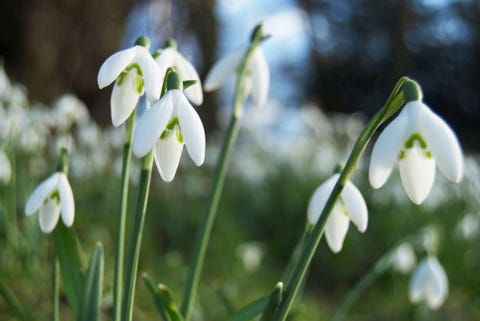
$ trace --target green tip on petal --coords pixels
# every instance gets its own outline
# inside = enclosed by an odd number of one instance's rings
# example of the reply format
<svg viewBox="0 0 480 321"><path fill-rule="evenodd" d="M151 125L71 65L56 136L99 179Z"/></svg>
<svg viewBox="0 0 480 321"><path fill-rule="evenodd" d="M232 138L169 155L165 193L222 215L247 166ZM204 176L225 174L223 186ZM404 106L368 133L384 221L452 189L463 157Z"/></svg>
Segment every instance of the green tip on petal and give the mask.
<svg viewBox="0 0 480 321"><path fill-rule="evenodd" d="M264 38L263 31L263 24L261 23L257 25L256 25L253 31L252 31L250 39L252 44L253 43L255 42L260 43L263 39Z"/></svg>
<svg viewBox="0 0 480 321"><path fill-rule="evenodd" d="M402 85L402 89L405 99L406 102L415 101L421 101L423 97L423 94L420 85L415 81L411 79L407 79Z"/></svg>
<svg viewBox="0 0 480 321"><path fill-rule="evenodd" d="M153 52L152 57L155 59L159 57L161 55L162 51L163 50L158 49Z"/></svg>
<svg viewBox="0 0 480 321"><path fill-rule="evenodd" d="M58 166L58 171L61 172L65 173L67 176L68 172L69 162L68 156L68 152L67 148L63 147L62 147L60 151L60 162Z"/></svg>
<svg viewBox="0 0 480 321"><path fill-rule="evenodd" d="M136 39L138 40L135 41L135 45L142 46L149 50L151 43L150 39L146 36L142 36Z"/></svg>
<svg viewBox="0 0 480 321"><path fill-rule="evenodd" d="M196 84L198 82L195 80L185 80L187 81L183 81L183 88L184 90Z"/></svg>
<svg viewBox="0 0 480 321"><path fill-rule="evenodd" d="M178 49L178 45L175 39L171 38L170 38L168 39L167 39L165 43L165 47L169 48Z"/></svg>
<svg viewBox="0 0 480 321"><path fill-rule="evenodd" d="M168 73L167 80L167 90L177 89L182 90L183 85L178 74L175 70L172 70L172 71Z"/></svg>

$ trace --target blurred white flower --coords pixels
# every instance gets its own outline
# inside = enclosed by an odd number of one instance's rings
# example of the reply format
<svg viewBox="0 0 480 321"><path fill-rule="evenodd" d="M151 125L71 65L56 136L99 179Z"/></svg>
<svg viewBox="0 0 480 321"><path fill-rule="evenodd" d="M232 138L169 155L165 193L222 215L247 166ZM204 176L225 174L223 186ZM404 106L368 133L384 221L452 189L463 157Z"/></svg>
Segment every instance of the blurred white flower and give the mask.
<svg viewBox="0 0 480 321"><path fill-rule="evenodd" d="M241 260L243 264L246 271L252 272L257 270L260 266L262 262L264 254L264 249L261 243L257 242L246 242L238 246L236 251L238 256Z"/></svg>
<svg viewBox="0 0 480 321"><path fill-rule="evenodd" d="M435 170L435 163L445 177L454 182L459 182L463 173L463 160L461 148L455 135L446 122L433 112L422 101L412 101L407 103L396 119L388 125L378 138L373 148L370 165L369 178L372 187L378 188L384 185L392 170L395 160L399 161L400 176L404 187L410 199L416 204L422 203L428 195L434 182Z"/></svg>
<svg viewBox="0 0 480 321"><path fill-rule="evenodd" d="M0 101L4 101L9 100L9 98L11 94L12 86L9 78L4 68L3 63L0 62Z"/></svg>
<svg viewBox="0 0 480 321"><path fill-rule="evenodd" d="M88 124L90 119L89 112L87 106L79 99L73 95L69 94L64 94L54 102L53 114L55 115L56 124L56 128L57 128L63 131L70 129L74 124L81 126Z"/></svg>
<svg viewBox="0 0 480 321"><path fill-rule="evenodd" d="M423 259L415 271L411 280L409 288L409 295L411 303L417 303L425 300L431 309L435 309L439 308L446 298L448 294L448 281L446 273L436 257L430 256Z"/></svg>
<svg viewBox="0 0 480 321"><path fill-rule="evenodd" d="M391 263L393 268L397 271L403 273L407 273L412 270L416 263L416 259L414 251L412 245L409 243L401 243L395 250L391 258Z"/></svg>
<svg viewBox="0 0 480 321"><path fill-rule="evenodd" d="M28 200L25 209L26 216L32 215L39 210L39 222L42 232L47 233L51 233L57 224L60 215L65 226L69 227L73 224L75 208L73 195L67 176L62 172L55 172L38 186L35 189Z"/></svg>
<svg viewBox="0 0 480 321"><path fill-rule="evenodd" d="M132 145L133 153L138 157L144 157L153 147L157 168L163 180L167 182L172 181L176 173L178 167L184 143L191 158L197 166L203 165L205 157L205 133L203 125L200 118L193 107L190 104L182 91L177 89L173 89L167 91L163 97L143 114L138 121L136 126Z"/></svg>
<svg viewBox="0 0 480 321"><path fill-rule="evenodd" d="M12 173L11 165L9 160L3 149L0 148L0 182L4 184L8 184L10 182Z"/></svg>
<svg viewBox="0 0 480 321"><path fill-rule="evenodd" d="M201 105L203 102L203 95L201 82L198 74L194 66L180 53L179 53L175 47L168 47L161 50L159 55L155 59L159 67L160 73L162 77L162 84L167 70L170 67L174 67L182 81L194 80L195 83L184 90L186 97L192 102L197 105Z"/></svg>
<svg viewBox="0 0 480 321"><path fill-rule="evenodd" d="M247 68L247 73L244 86L245 94L247 96L251 94L254 101L257 106L263 106L267 99L269 89L270 77L269 68L262 50L260 46L257 46L253 52ZM217 89L223 85L229 76L235 74L248 48L247 47L243 47L225 56L217 62L214 65L207 75L204 86L206 92L212 91Z"/></svg>
<svg viewBox="0 0 480 321"><path fill-rule="evenodd" d="M363 233L366 230L368 222L368 213L366 203L357 187L348 180L328 219L325 226L325 234L327 242L330 248L334 253L338 253L342 248L344 240L348 230L350 221L354 223L359 231ZM319 218L322 211L335 185L339 178L340 174L335 174L317 188L312 195L307 211L308 223L315 224Z"/></svg>
<svg viewBox="0 0 480 321"><path fill-rule="evenodd" d="M111 116L113 125L116 127L124 123L133 111L141 95L145 92L150 103L158 100L161 92L162 82L163 77L160 73L159 67L149 52L145 47L136 45L136 46L118 52L109 57L102 65L99 71L97 80L100 90L115 81L111 99Z"/></svg>
<svg viewBox="0 0 480 321"><path fill-rule="evenodd" d="M480 220L479 216L471 213L464 215L463 217L458 223L456 227L456 232L458 236L465 240L472 240L478 235L480 227Z"/></svg>

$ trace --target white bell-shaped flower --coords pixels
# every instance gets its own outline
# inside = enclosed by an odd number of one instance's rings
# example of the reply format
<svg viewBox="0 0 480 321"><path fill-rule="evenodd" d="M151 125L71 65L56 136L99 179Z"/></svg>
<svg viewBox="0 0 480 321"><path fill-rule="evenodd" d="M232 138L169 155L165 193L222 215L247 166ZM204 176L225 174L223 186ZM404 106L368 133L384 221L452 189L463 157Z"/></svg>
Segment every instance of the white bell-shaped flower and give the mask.
<svg viewBox="0 0 480 321"><path fill-rule="evenodd" d="M115 81L111 99L111 116L113 125L116 127L124 123L134 110L140 96L145 92L148 100L152 103L159 99L163 79L157 64L147 49L142 46L136 45L136 46L117 52L108 58L102 65L99 71L97 79L100 90Z"/></svg>
<svg viewBox="0 0 480 321"><path fill-rule="evenodd" d="M159 55L155 59L159 67L160 74L164 77L168 68L174 67L182 81L195 81L195 83L184 90L186 97L192 102L197 105L201 105L203 102L203 93L200 78L194 66L180 53L173 47L168 47L161 50Z"/></svg>
<svg viewBox="0 0 480 321"><path fill-rule="evenodd" d="M75 208L73 194L66 175L62 172L56 172L49 177L38 186L32 193L26 204L25 211L27 216L31 215L39 211L39 222L42 232L47 233L52 232L61 216L65 226L69 227L73 224Z"/></svg>
<svg viewBox="0 0 480 321"><path fill-rule="evenodd" d="M173 180L177 170L184 144L186 147L189 155L196 165L199 166L203 164L205 157L205 133L203 125L200 118L181 90L177 89L173 89L167 91L163 97L156 103L149 108L139 119L136 126L132 145L133 153L138 157L144 157L153 147L156 165L160 175L164 181L169 182Z"/></svg>
<svg viewBox="0 0 480 321"><path fill-rule="evenodd" d="M417 303L421 301L426 301L430 308L435 309L439 308L446 298L448 294L448 280L445 271L439 262L437 258L433 256L429 256L421 261L414 273L409 286L409 295L411 303Z"/></svg>
<svg viewBox="0 0 480 321"><path fill-rule="evenodd" d="M428 195L434 182L435 172L435 164L437 164L440 171L445 177L454 182L459 182L463 174L463 155L458 141L452 130L443 120L421 101L408 102L400 113L385 129L378 138L373 148L369 171L369 179L372 187L379 188L384 185L392 170L394 164L398 159L400 175L405 190L412 202L419 204L423 202Z"/></svg>
<svg viewBox="0 0 480 321"><path fill-rule="evenodd" d="M251 95L253 100L258 107L263 106L267 100L269 88L270 78L269 68L262 50L259 46L254 49L251 58L247 67L248 68L244 86L246 96ZM204 86L205 91L212 91L217 89L224 84L229 76L235 74L247 49L245 46L225 56L217 62L214 65L207 75Z"/></svg>
<svg viewBox="0 0 480 321"><path fill-rule="evenodd" d="M350 220L354 223L358 230L363 233L366 230L368 222L368 210L364 199L357 187L348 180L328 219L325 228L325 234L327 242L330 248L334 253L338 253L342 248L349 226ZM335 185L339 178L339 174L335 174L316 189L313 194L310 201L307 212L307 216L309 224L315 224L319 218L324 207Z"/></svg>

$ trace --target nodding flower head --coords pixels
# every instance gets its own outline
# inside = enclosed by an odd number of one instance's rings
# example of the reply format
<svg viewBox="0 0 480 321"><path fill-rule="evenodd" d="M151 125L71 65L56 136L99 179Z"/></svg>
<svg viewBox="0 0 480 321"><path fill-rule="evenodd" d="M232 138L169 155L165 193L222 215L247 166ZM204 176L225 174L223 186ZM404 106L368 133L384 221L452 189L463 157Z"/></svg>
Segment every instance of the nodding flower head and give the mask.
<svg viewBox="0 0 480 321"><path fill-rule="evenodd" d="M425 301L431 309L435 309L439 308L446 298L448 294L448 280L445 271L439 262L437 258L433 256L429 256L421 261L414 273L409 286L409 293L410 301L414 303Z"/></svg>

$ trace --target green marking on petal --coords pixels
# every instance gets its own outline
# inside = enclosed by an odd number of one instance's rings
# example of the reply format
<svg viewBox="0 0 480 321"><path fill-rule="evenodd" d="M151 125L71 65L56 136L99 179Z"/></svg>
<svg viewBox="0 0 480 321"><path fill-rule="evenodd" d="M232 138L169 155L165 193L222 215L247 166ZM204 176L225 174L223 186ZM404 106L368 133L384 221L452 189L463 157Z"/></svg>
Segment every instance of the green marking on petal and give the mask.
<svg viewBox="0 0 480 321"><path fill-rule="evenodd" d="M407 156L407 152L405 150L401 150L399 153L398 158L398 160L402 160L406 158Z"/></svg>
<svg viewBox="0 0 480 321"><path fill-rule="evenodd" d="M429 159L432 159L433 157L432 153L429 151L425 151L424 154L425 157Z"/></svg>
<svg viewBox="0 0 480 321"><path fill-rule="evenodd" d="M427 148L427 144L425 140L421 134L417 132L415 132L408 138L404 145L405 147L405 148L409 149L413 148L415 141L417 141L422 149L426 149Z"/></svg>
<svg viewBox="0 0 480 321"><path fill-rule="evenodd" d="M138 94L142 94L143 93L144 85L144 81L143 77L137 76L136 77L136 90Z"/></svg>
<svg viewBox="0 0 480 321"><path fill-rule="evenodd" d="M341 196L339 197L337 203L338 201L341 210L343 214L347 217L349 217L348 210L347 212L346 206L342 197Z"/></svg>
<svg viewBox="0 0 480 321"><path fill-rule="evenodd" d="M169 138L172 132L169 130L164 130L161 135L160 138L161 139L165 140L165 139Z"/></svg>
<svg viewBox="0 0 480 321"><path fill-rule="evenodd" d="M172 130L176 128L180 128L180 125L178 117L174 116L176 117L173 117L167 125L166 127L168 130Z"/></svg>
<svg viewBox="0 0 480 321"><path fill-rule="evenodd" d="M176 131L176 136L179 143L183 144L184 142L183 134L179 131Z"/></svg>
<svg viewBox="0 0 480 321"><path fill-rule="evenodd" d="M143 73L141 67L136 62L127 66L124 71L129 72L134 70L136 71L138 75L143 76Z"/></svg>

